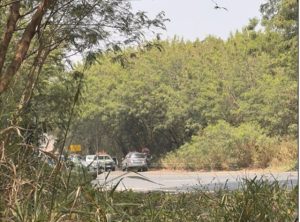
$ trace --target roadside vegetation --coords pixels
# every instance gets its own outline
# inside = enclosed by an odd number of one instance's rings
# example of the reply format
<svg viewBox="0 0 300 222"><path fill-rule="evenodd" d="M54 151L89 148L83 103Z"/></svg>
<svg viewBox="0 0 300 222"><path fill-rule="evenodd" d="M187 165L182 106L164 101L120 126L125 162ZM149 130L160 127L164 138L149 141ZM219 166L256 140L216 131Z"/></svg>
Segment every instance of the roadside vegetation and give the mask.
<svg viewBox="0 0 300 222"><path fill-rule="evenodd" d="M296 166L297 154L298 120L298 57L297 4L293 1L271 1L261 6L262 20L251 19L242 30L235 32L226 40L210 36L201 41L184 41L174 36L174 40L154 42L160 46L145 51L130 47L124 51L121 62L117 63L113 60L115 53L109 53L97 58L99 62L91 66L86 72L84 97L86 101L79 107L82 111L78 120L74 121L69 139L74 143L81 143L86 152L93 153L100 147L121 157L130 151L139 151L146 146L157 161L156 165L171 169L206 170L216 170L248 168L262 168L280 166L289 170Z"/></svg>
<svg viewBox="0 0 300 222"><path fill-rule="evenodd" d="M244 179L240 185L240 189L232 191L227 189L226 183L222 189L217 189L213 192L209 191L205 186L187 193L165 193L161 192L139 193L129 191L117 192L114 187L110 189L102 187L95 188L91 184L93 177L80 168L76 169L65 169L61 164L56 180L50 172L54 170L42 161L38 161L30 164L38 168L32 169L31 181L25 179L13 173L18 166L11 165L6 174L2 172L1 176L9 181L13 189L6 188L11 192L3 192L0 201L0 215L1 221L27 221L36 222L45 221L49 222L70 221L74 222L97 221L101 222L120 221L151 221L155 222L164 221L177 222L210 221L255 221L274 222L293 221L297 218L298 194L298 186L294 185L288 189L289 181L284 184L275 181L269 182L262 178ZM27 168L22 172L28 172Z"/></svg>
<svg viewBox="0 0 300 222"><path fill-rule="evenodd" d="M200 134L192 137L191 141L185 144L177 150L169 153L162 159L161 163L163 167L171 169L198 170L223 170L247 168L260 168L275 167L279 164L290 168L286 170L291 170L296 166L297 152L297 142L293 140L280 141L280 138L272 137L267 136L260 127L259 125L246 123L236 127L230 126L227 122L221 121L216 124L208 127Z"/></svg>
<svg viewBox="0 0 300 222"><path fill-rule="evenodd" d="M297 216L298 186L290 189L275 182L270 183L260 178L245 180L239 190L230 191L226 188L207 193L204 188L191 193L146 193L120 192L93 187L91 183L95 175L90 175L85 169L66 166L61 158L69 144L81 144L83 154L93 154L100 149L120 158L130 151L148 148L155 161L165 168L193 170L221 170L247 168L263 168L275 166L291 166L294 170L297 158L298 115L298 2L294 0L270 0L261 6L262 20L251 19L242 30L236 31L226 40L210 36L202 40L184 41L176 37L172 40L146 42L144 37L154 30L164 29L166 20L163 12L150 19L145 12L132 12L130 1L108 0L71 1L59 0L45 0L21 1L1 0L0 5L0 221L50 221L271 221L293 221ZM47 143L45 134L56 136L54 154L40 149L41 143ZM83 55L83 62L75 65L70 62L70 56L77 53ZM57 162L54 166L48 163L49 158Z"/></svg>

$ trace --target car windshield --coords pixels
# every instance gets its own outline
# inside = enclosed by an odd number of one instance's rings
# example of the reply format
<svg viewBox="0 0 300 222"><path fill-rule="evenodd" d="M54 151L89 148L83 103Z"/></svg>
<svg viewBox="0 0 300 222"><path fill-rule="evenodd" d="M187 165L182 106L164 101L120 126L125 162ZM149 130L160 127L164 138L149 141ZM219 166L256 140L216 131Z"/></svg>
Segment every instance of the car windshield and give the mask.
<svg viewBox="0 0 300 222"><path fill-rule="evenodd" d="M92 155L90 156L86 156L86 160L88 161L92 161L94 158L94 156Z"/></svg>
<svg viewBox="0 0 300 222"><path fill-rule="evenodd" d="M131 158L145 158L145 155L141 153L135 153L131 155Z"/></svg>
<svg viewBox="0 0 300 222"><path fill-rule="evenodd" d="M99 159L97 160L103 160L104 158L104 156L95 156L95 160Z"/></svg>
<svg viewBox="0 0 300 222"><path fill-rule="evenodd" d="M95 156L95 161L96 159L101 160L108 160L112 159L108 156L97 156L96 158Z"/></svg>

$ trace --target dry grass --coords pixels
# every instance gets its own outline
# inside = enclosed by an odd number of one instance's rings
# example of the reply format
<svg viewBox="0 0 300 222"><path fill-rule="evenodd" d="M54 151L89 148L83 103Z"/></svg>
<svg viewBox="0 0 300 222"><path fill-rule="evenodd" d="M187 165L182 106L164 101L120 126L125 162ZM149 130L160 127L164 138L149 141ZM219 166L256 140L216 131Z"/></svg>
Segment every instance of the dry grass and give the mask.
<svg viewBox="0 0 300 222"><path fill-rule="evenodd" d="M164 193L136 193L129 191L116 193L115 189L109 190L102 187L94 188L91 183L93 177L82 167L67 167L61 163L57 163L54 167L50 166L46 162L33 147L18 143L10 145L6 150L2 144L0 152L0 190L1 194L0 203L0 215L1 221L32 222L63 222L68 221L77 222L96 221L100 222L117 221L151 221L155 222L164 221L176 222L211 221L287 221L293 221L297 216L298 186L291 189L281 185L276 181L271 183L261 179L245 180L239 190L231 191L226 188L210 192L204 187L191 193L174 194ZM282 150L283 154L294 148L288 143Z"/></svg>

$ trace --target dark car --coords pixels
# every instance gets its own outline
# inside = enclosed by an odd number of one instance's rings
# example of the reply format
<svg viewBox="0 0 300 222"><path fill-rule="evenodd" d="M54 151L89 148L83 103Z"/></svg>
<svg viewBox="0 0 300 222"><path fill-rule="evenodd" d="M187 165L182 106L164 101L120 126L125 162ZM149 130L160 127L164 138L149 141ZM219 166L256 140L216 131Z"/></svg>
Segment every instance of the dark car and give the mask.
<svg viewBox="0 0 300 222"><path fill-rule="evenodd" d="M148 166L146 156L145 154L137 152L129 152L122 161L122 169L123 171L131 169L136 169L142 171L146 171L148 170Z"/></svg>
<svg viewBox="0 0 300 222"><path fill-rule="evenodd" d="M112 157L112 158L114 161L116 166L119 166L119 163L117 157Z"/></svg>

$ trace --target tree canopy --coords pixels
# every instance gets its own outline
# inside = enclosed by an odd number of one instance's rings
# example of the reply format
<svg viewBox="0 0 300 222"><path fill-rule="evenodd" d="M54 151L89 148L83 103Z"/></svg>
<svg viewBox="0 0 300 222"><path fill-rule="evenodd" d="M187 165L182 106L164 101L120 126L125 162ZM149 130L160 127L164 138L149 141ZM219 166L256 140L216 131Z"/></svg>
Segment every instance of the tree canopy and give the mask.
<svg viewBox="0 0 300 222"><path fill-rule="evenodd" d="M50 130L58 126L62 128L61 124L55 125L51 123L58 123L60 118L65 118L72 106L72 101L76 96L76 89L70 91L70 87L77 87L82 86L78 80L83 75L76 75L79 71L73 72L73 67L67 68L70 56L79 53L84 56L87 64L95 58L95 54L100 54L106 51L119 51L126 45L138 45L146 40L144 35L149 32L154 32L165 28L164 24L165 20L163 11L152 19L147 16L145 11L132 12L130 1L111 0L107 1L97 0L88 1L82 0L71 0L67 1L53 0L20 1L2 0L0 4L1 21L0 26L0 104L2 116L0 116L1 130L10 127L28 128L23 120L29 115L30 122L42 119L40 123L46 131L46 124ZM3 138L9 138L3 134ZM32 99L34 92L36 95ZM61 101L56 100L59 97Z"/></svg>
<svg viewBox="0 0 300 222"><path fill-rule="evenodd" d="M297 22L298 8L295 0L270 0L261 6L262 20L252 18L243 29L234 33L226 40L210 36L201 41L184 41L176 38L166 41L154 40L148 44L138 45L144 41L145 33L164 27L165 18L162 12L152 19L144 12L132 12L129 1L96 1L64 1L54 0L32 1L8 1L1 1L0 58L0 84L1 128L5 129L11 126L27 129L28 139L38 144L38 137L41 133L58 130L67 130L72 115L77 117L72 126L69 142L81 142L86 153L95 151L99 146L112 152L120 154L147 146L157 156L176 150L209 127L224 121L232 127L238 127L243 124L253 124L261 129L266 136L273 138L293 138L297 137L298 101L297 97L298 37ZM66 69L67 58L73 53L83 53L84 63L71 69ZM1 133L1 139L10 138ZM31 132L37 128L35 138ZM98 63L91 65L96 59ZM75 103L81 105L74 108Z"/></svg>
<svg viewBox="0 0 300 222"><path fill-rule="evenodd" d="M271 1L267 4L262 6L262 12L264 16L261 22L263 29L258 29L259 20L253 19L241 30L233 34L226 40L210 36L201 41L197 40L193 42L181 40L175 37L172 41L160 41L161 49L156 48L145 52L133 47L125 50L126 65L112 62L113 54L107 54L101 58L101 63L93 65L87 72L85 102L82 106L82 116L74 126L72 140L80 142L86 147L86 152L94 152L98 146L116 153L120 152L124 154L131 150L138 150L145 146L149 148L153 154L160 156L170 151L174 151L191 140L192 136L201 135L206 129L224 121L238 130L256 129L263 135L269 138L296 138L298 133L297 60L294 56L298 53L298 49L293 47L297 38L298 34L276 23L277 19L281 19L282 24L286 22L296 24L295 17L289 16L281 17L280 13L294 14L296 5L291 1L277 1L276 10L269 7L275 7L275 2ZM246 124L250 127L238 127Z"/></svg>
<svg viewBox="0 0 300 222"><path fill-rule="evenodd" d="M71 166L65 166L61 154L68 154L67 146L71 144L81 144L83 154L94 154L99 149L120 157L130 151L149 150L155 161L165 167L176 169L208 170L253 167L265 168L273 164L295 163L297 159L298 115L298 0L268 0L261 6L262 20L254 18L242 29L224 40L209 35L204 40L184 41L176 37L171 40L159 40L145 41L149 33L155 34L164 27L166 20L163 11L153 18L148 17L146 12L132 10L129 0L0 0L0 191L0 217L9 220L40 220L45 221L71 219L76 218L85 221L98 215L105 220L108 212L116 212L110 205L116 186L110 194L102 193L110 200L104 203L101 198L94 198L93 193L102 194L92 190L89 177L81 167L82 175ZM57 159L54 154L40 149L45 134L56 136L54 153L59 154ZM69 57L79 52L84 58L82 63L73 65ZM53 168L48 162L49 158L57 163ZM82 203L87 203L82 212Z"/></svg>

